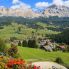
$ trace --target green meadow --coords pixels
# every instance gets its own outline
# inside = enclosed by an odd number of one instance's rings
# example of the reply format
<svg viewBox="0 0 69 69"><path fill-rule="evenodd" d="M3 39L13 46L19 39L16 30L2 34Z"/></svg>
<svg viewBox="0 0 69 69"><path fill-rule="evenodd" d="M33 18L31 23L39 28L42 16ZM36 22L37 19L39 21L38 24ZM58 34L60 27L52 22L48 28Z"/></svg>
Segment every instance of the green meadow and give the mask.
<svg viewBox="0 0 69 69"><path fill-rule="evenodd" d="M47 52L43 50L30 48L20 47L18 47L19 52L18 50L18 52L21 59L22 58L26 60L27 61L55 61L56 58L59 57L65 62L63 63L69 64L69 53L65 53L61 52L57 51L59 52Z"/></svg>
<svg viewBox="0 0 69 69"><path fill-rule="evenodd" d="M26 39L34 35L31 33L34 32L36 37L42 37L47 35L45 34L56 34L60 33L60 32L47 29L48 28L52 28L50 27L55 28L59 28L54 26L49 25L47 26L46 24L38 23L36 23L44 28L45 29L36 29L30 28L24 25L15 23L13 23L9 25L4 25L2 30L1 28L0 31L0 38L5 39L9 39L11 37L16 37L16 38L21 40ZM43 50L40 49L28 48L18 46L18 53L19 55L18 56L23 59L25 59L27 61L55 61L56 59L56 58L60 57L64 62L65 64L69 64L69 53L59 51L55 52L47 52ZM18 33L18 28L21 27L20 33Z"/></svg>
<svg viewBox="0 0 69 69"><path fill-rule="evenodd" d="M51 27L54 28L54 26L49 26L51 25L47 26L46 24L38 23L36 24L44 28L44 29L39 29L41 28L35 29L34 29L30 27L28 27L25 25L14 23L13 23L9 25L4 25L2 30L1 28L0 31L0 38L5 39L9 39L11 37L15 37L19 39L26 39L34 35L32 33L33 31L36 37L40 37L45 36L49 34L56 34L60 33L60 32L46 29L46 27L49 28ZM21 27L20 33L18 33L18 28ZM39 25L39 24L40 24L41 25Z"/></svg>

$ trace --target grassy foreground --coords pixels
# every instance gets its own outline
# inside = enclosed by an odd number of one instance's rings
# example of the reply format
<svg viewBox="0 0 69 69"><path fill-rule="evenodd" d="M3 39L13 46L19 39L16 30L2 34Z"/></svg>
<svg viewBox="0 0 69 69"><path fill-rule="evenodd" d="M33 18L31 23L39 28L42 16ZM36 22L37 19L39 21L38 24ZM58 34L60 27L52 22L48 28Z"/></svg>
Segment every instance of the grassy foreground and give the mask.
<svg viewBox="0 0 69 69"><path fill-rule="evenodd" d="M20 57L28 61L53 61L58 57L59 57L63 60L65 64L69 64L69 53L57 52L45 52L44 50L36 49L28 48L22 47L18 47L19 51Z"/></svg>

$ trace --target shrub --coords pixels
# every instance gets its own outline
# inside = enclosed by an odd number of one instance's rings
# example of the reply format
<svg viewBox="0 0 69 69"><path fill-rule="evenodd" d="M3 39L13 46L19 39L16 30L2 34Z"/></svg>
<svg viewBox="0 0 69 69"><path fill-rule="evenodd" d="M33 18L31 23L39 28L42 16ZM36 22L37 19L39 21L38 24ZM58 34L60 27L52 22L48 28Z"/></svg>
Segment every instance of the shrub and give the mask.
<svg viewBox="0 0 69 69"><path fill-rule="evenodd" d="M57 57L55 61L55 62L60 64L64 64L64 63L60 57Z"/></svg>
<svg viewBox="0 0 69 69"><path fill-rule="evenodd" d="M21 59L11 59L9 60L8 60L7 64L6 64L8 68L17 69L19 69L17 68L25 64L25 61ZM22 68L21 67L21 69L22 69Z"/></svg>
<svg viewBox="0 0 69 69"><path fill-rule="evenodd" d="M18 65L16 65L14 64L12 68L14 69L18 69Z"/></svg>
<svg viewBox="0 0 69 69"><path fill-rule="evenodd" d="M33 64L31 63L26 63L24 60L20 59L12 59L8 60L8 62L6 64L7 68L5 69L41 69L40 66L31 65Z"/></svg>
<svg viewBox="0 0 69 69"><path fill-rule="evenodd" d="M24 47L28 47L28 44L26 40L23 40L22 45Z"/></svg>
<svg viewBox="0 0 69 69"><path fill-rule="evenodd" d="M14 57L15 53L16 55L18 51L17 46L11 46L13 47L9 48L8 53L10 56Z"/></svg>
<svg viewBox="0 0 69 69"><path fill-rule="evenodd" d="M5 65L5 63L1 62L0 63L0 69L4 69Z"/></svg>
<svg viewBox="0 0 69 69"><path fill-rule="evenodd" d="M18 46L21 46L22 45L20 40L18 43Z"/></svg>
<svg viewBox="0 0 69 69"><path fill-rule="evenodd" d="M4 52L6 48L6 46L4 40L3 41L0 37L0 52Z"/></svg>
<svg viewBox="0 0 69 69"><path fill-rule="evenodd" d="M17 38L15 37L10 37L10 41L14 42L12 41L17 40Z"/></svg>
<svg viewBox="0 0 69 69"><path fill-rule="evenodd" d="M0 29L3 29L5 27L1 26L0 25Z"/></svg>
<svg viewBox="0 0 69 69"><path fill-rule="evenodd" d="M69 51L69 46L68 44L66 51L67 50L68 53Z"/></svg>
<svg viewBox="0 0 69 69"><path fill-rule="evenodd" d="M36 43L36 40L28 40L28 47L33 48L37 48L38 47Z"/></svg>

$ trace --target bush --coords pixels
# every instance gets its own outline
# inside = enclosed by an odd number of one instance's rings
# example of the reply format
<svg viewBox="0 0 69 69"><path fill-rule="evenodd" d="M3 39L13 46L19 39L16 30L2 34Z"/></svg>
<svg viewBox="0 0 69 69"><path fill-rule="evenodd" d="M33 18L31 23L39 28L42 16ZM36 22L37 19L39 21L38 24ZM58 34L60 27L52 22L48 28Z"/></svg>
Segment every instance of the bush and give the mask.
<svg viewBox="0 0 69 69"><path fill-rule="evenodd" d="M16 55L18 51L17 46L12 46L10 49L9 47L8 54L13 57L15 56L15 53Z"/></svg>
<svg viewBox="0 0 69 69"><path fill-rule="evenodd" d="M4 40L3 41L0 37L0 52L4 52L6 48L6 46Z"/></svg>
<svg viewBox="0 0 69 69"><path fill-rule="evenodd" d="M5 65L5 63L1 62L0 63L0 69L4 69Z"/></svg>
<svg viewBox="0 0 69 69"><path fill-rule="evenodd" d="M22 45L20 40L18 43L18 46L21 46Z"/></svg>
<svg viewBox="0 0 69 69"><path fill-rule="evenodd" d="M16 69L23 69L22 66L23 65L25 64L25 61L21 59L10 59L9 61L8 59L7 66L9 68ZM19 67L20 67L21 68L19 68Z"/></svg>
<svg viewBox="0 0 69 69"><path fill-rule="evenodd" d="M66 51L67 50L68 53L69 51L69 46L68 44Z"/></svg>
<svg viewBox="0 0 69 69"><path fill-rule="evenodd" d="M55 62L59 64L64 64L64 63L60 57L59 57L57 58L56 58Z"/></svg>
<svg viewBox="0 0 69 69"><path fill-rule="evenodd" d="M10 37L10 41L14 42L12 41L17 40L17 38L15 37Z"/></svg>
<svg viewBox="0 0 69 69"><path fill-rule="evenodd" d="M37 45L35 40L28 40L28 47L33 48L38 48L38 45Z"/></svg>
<svg viewBox="0 0 69 69"><path fill-rule="evenodd" d="M23 40L22 45L24 47L28 47L28 44L26 40Z"/></svg>
<svg viewBox="0 0 69 69"><path fill-rule="evenodd" d="M12 59L8 60L8 62L6 64L6 69L40 69L40 66L31 65L33 64L31 63L26 63L24 60L20 59Z"/></svg>

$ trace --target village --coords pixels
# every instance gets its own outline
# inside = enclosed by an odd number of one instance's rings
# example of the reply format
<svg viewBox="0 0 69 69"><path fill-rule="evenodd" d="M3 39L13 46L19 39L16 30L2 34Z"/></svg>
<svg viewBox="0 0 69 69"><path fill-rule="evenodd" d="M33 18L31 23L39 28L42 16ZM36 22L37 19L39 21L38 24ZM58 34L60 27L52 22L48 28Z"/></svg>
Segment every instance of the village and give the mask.
<svg viewBox="0 0 69 69"><path fill-rule="evenodd" d="M37 48L41 49L49 52L58 51L65 52L67 47L67 45L63 43L58 43L54 41L51 39L49 39L45 37L41 38L37 38L39 39L37 41L36 39L32 37L31 39L31 37L25 40L15 40L11 41L9 40L11 44L12 44L16 46L22 46L23 45L23 41L26 41L28 43L29 40L36 40L37 42L38 47ZM33 47L34 48L35 48L37 47ZM32 44L30 45L32 46ZM28 47L27 45L26 47ZM24 47L25 47L25 46L24 45ZM32 47L31 47L31 48L32 48Z"/></svg>

